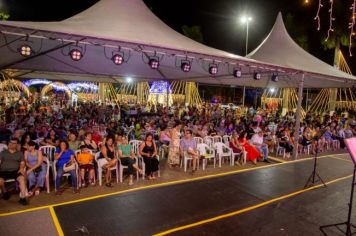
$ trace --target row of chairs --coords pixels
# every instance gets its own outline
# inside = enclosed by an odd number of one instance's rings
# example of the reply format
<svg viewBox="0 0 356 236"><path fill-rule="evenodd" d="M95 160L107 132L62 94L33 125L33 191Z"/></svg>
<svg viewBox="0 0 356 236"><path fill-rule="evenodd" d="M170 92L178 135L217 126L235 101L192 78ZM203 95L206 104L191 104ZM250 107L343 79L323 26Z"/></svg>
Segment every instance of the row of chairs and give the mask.
<svg viewBox="0 0 356 236"><path fill-rule="evenodd" d="M48 170L47 176L49 172L49 168L51 168L53 173L53 180L54 182L57 174L56 165L57 161L53 159L56 148L53 146L43 146L38 149L48 158L48 164L47 162ZM137 140L131 140L129 143L133 148L136 158L136 162L143 171L142 178L143 180L145 177L145 163L143 159L139 154L139 147L143 141ZM122 164L120 159L118 159L118 165L111 168L111 171L115 171L116 175L116 179L117 183L123 182L123 176L124 170L129 167ZM92 151L90 152L94 155L94 159L97 164L97 174L98 180L100 187L102 184L102 180L103 174L102 176L103 169L101 165L99 164L99 160L100 152L93 153ZM75 166L76 173L78 173L78 185L79 187L81 179L80 176L78 163L76 163ZM75 150L75 156L77 157L81 150ZM139 174L137 171L136 175L136 179L139 180ZM64 176L69 176L69 173L65 173ZM158 176L160 176L160 171L158 171ZM160 156L157 155L158 161Z"/></svg>

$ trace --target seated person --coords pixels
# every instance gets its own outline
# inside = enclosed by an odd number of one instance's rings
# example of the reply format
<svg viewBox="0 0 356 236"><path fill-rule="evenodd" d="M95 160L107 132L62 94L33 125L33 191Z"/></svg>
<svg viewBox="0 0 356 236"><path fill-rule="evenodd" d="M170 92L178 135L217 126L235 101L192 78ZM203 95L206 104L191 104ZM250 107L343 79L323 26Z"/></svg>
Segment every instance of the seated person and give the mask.
<svg viewBox="0 0 356 236"><path fill-rule="evenodd" d="M199 161L199 154L197 150L197 144L195 140L193 139L191 130L187 129L186 131L185 129L185 136L181 139L180 146L181 152L185 152L193 159L192 162L193 170L192 168L192 173L194 173L197 169L197 161Z"/></svg>
<svg viewBox="0 0 356 236"><path fill-rule="evenodd" d="M56 166L57 170L57 173L55 181L55 191L56 195L60 195L63 191L60 191L61 181L61 179L64 173L64 166L66 165L70 165L74 163L75 163L75 155L73 151L74 150L69 149L69 143L65 141L61 141L59 145L59 147L55 152L54 159L57 160ZM73 189L74 187L74 193L79 193L77 186L77 174L75 169L69 171L71 178L72 184Z"/></svg>
<svg viewBox="0 0 356 236"><path fill-rule="evenodd" d="M98 165L102 168L106 170L106 174L105 176L106 182L106 186L108 187L112 187L111 180L111 170L109 170L117 165L117 159L116 159L114 154L115 150L114 143L114 137L110 136L108 136L105 141L105 145L102 145L100 155L98 159Z"/></svg>
<svg viewBox="0 0 356 236"><path fill-rule="evenodd" d="M147 176L149 180L154 179L156 178L155 174L159 169L159 162L156 156L157 156L157 149L154 141L153 140L153 135L150 133L148 133L145 138L144 142L140 145L139 152L140 154L143 158L145 165L145 173Z"/></svg>
<svg viewBox="0 0 356 236"><path fill-rule="evenodd" d="M120 158L121 164L128 167L129 181L129 185L133 185L133 175L135 171L139 171L140 174L142 174L142 170L137 166L136 161L135 154L133 149L131 145L129 144L126 136L123 136L122 139L122 143L118 148L118 158Z"/></svg>
<svg viewBox="0 0 356 236"><path fill-rule="evenodd" d="M8 144L8 149L0 153L0 188L3 194L3 199L7 200L10 198L10 194L7 190L5 186L5 181L7 180L14 179L18 181L20 190L20 198L19 203L23 205L27 205L28 203L26 196L26 190L27 192L26 183L26 178L24 157L21 151L17 151L17 147L19 143L18 139L14 138L11 138Z"/></svg>
<svg viewBox="0 0 356 236"><path fill-rule="evenodd" d="M77 160L79 164L79 166L81 177L81 183L82 187L85 187L86 186L86 182L85 177L86 172L89 172L89 181L92 186L96 185L95 184L94 177L94 167L93 156L90 151L87 147L86 145L81 145L83 146L80 146L81 151L77 156Z"/></svg>
<svg viewBox="0 0 356 236"><path fill-rule="evenodd" d="M28 193L29 196L35 195L39 195L40 191L44 186L47 171L46 166L46 165L43 161L43 159L42 152L36 150L36 144L34 141L30 141L28 145L29 145L28 149L24 154L25 163L27 168L27 176L29 183L29 187L30 191Z"/></svg>
<svg viewBox="0 0 356 236"><path fill-rule="evenodd" d="M291 153L293 152L293 145L291 143L289 135L287 131L285 130L283 130L278 136L279 146L284 148L286 153L286 157L289 158Z"/></svg>
<svg viewBox="0 0 356 236"><path fill-rule="evenodd" d="M271 162L268 159L268 146L265 142L264 144L264 135L262 130L260 130L260 131L252 136L251 141L253 145L257 148L262 155L263 157L263 161L267 162Z"/></svg>
<svg viewBox="0 0 356 236"><path fill-rule="evenodd" d="M80 146L84 145L89 149L95 151L97 151L98 147L97 145L92 138L92 134L90 132L86 132L88 133L85 133L84 139L81 143Z"/></svg>

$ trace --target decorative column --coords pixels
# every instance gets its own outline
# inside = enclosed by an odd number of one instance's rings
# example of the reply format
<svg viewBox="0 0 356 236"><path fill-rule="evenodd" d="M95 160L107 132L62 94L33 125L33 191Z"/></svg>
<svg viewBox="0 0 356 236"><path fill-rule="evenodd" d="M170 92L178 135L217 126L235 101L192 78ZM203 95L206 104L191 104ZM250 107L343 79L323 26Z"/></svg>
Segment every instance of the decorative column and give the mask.
<svg viewBox="0 0 356 236"><path fill-rule="evenodd" d="M298 97L296 113L296 121L294 133L294 142L293 155L293 159L297 159L298 149L300 124L302 108L303 91L305 75L303 72L299 85L298 92Z"/></svg>
<svg viewBox="0 0 356 236"><path fill-rule="evenodd" d="M336 104L337 96L338 89L336 88L330 88L329 91L330 96L329 97L329 107L330 115L331 115L335 112L336 108Z"/></svg>
<svg viewBox="0 0 356 236"><path fill-rule="evenodd" d="M99 92L99 98L100 102L105 103L105 101L106 95L105 97L106 89L106 83L99 83L99 89L98 94Z"/></svg>
<svg viewBox="0 0 356 236"><path fill-rule="evenodd" d="M289 104L290 100L289 102L290 96L290 88L285 88L283 89L282 104L282 116L285 116L286 114L289 110Z"/></svg>

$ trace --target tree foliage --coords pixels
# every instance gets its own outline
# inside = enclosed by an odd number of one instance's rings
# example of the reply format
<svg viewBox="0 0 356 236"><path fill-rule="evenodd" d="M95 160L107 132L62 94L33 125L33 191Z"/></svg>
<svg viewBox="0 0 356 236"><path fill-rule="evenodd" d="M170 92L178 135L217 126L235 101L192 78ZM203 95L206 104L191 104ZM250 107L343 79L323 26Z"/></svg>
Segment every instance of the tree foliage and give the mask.
<svg viewBox="0 0 356 236"><path fill-rule="evenodd" d="M288 31L288 32L298 45L307 51L308 51L309 48L307 31L304 25L296 25L294 21L294 17L292 14L288 13L286 17L286 22L285 24Z"/></svg>
<svg viewBox="0 0 356 236"><path fill-rule="evenodd" d="M10 15L4 12L0 12L0 20L5 21L3 20L7 20L10 16Z"/></svg>
<svg viewBox="0 0 356 236"><path fill-rule="evenodd" d="M198 42L202 43L204 42L203 35L201 29L201 27L196 25L190 27L186 25L183 25L182 28L183 34L187 37L192 39Z"/></svg>

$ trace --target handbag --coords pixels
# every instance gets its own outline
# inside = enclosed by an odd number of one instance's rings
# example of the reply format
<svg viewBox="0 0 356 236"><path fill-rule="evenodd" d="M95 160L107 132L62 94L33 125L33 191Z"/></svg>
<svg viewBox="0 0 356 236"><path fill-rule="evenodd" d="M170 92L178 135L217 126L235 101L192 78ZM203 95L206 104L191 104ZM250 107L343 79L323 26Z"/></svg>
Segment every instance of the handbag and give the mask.
<svg viewBox="0 0 356 236"><path fill-rule="evenodd" d="M67 163L63 166L63 171L65 172L69 172L73 170L75 170L75 163L73 162L74 163L69 162Z"/></svg>

